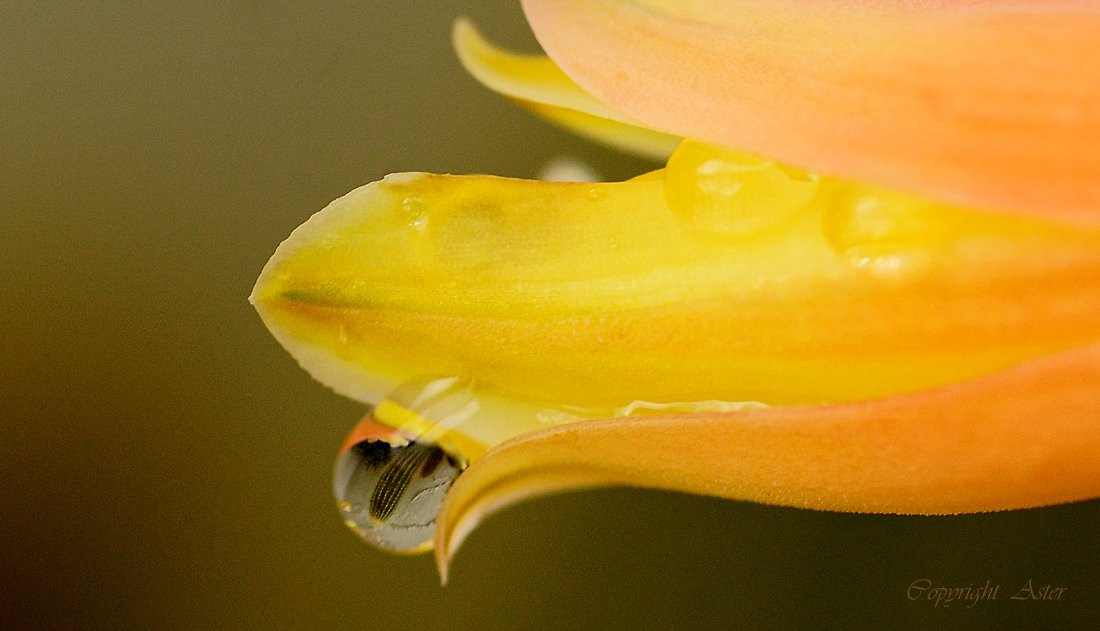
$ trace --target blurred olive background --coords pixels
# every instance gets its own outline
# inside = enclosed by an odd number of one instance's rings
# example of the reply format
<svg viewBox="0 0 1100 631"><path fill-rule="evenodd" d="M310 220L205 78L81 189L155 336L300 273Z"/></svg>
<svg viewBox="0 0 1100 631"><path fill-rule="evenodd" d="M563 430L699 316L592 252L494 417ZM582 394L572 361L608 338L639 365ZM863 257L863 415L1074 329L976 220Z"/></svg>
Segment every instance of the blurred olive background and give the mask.
<svg viewBox="0 0 1100 631"><path fill-rule="evenodd" d="M469 540L456 561L449 586L441 589L430 556L392 557L361 544L340 522L329 494L333 453L363 410L312 381L270 337L245 299L258 272L281 239L318 208L353 188L394 171L484 172L529 177L558 155L582 158L608 178L625 178L652 166L597 148L542 123L478 86L462 72L449 47L452 19L468 14L495 40L520 49L536 50L517 2L243 2L49 3L11 1L0 4L0 412L0 532L3 536L0 628L165 629L587 628L1000 627L1084 628L1100 621L1100 502L1004 514L935 519L825 514L628 489L574 494L524 504L488 520ZM909 585L921 577L946 586L1002 584L1000 601L946 609L906 598ZM1013 602L1007 598L1027 581L1068 587L1062 602Z"/></svg>

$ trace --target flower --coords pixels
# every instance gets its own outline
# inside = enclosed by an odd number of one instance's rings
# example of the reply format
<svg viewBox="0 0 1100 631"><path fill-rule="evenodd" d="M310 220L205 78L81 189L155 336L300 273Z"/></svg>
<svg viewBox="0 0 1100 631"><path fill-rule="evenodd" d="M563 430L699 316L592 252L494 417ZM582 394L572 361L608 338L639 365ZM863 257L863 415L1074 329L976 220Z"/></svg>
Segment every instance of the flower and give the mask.
<svg viewBox="0 0 1100 631"><path fill-rule="evenodd" d="M523 498L568 489L624 484L827 510L937 514L1033 507L1100 496L1100 285L1100 166L1087 146L1098 130L1099 65L1086 45L1100 34L1100 15L1066 2L1005 6L890 2L814 4L797 3L528 0L523 3L538 37L555 61L498 52L460 21L455 40L465 65L485 83L552 120L618 146L656 157L673 150L666 168L622 183L549 183L479 176L395 175L352 192L310 219L279 247L258 281L251 298L271 331L311 374L339 392L376 406L366 422L371 440L428 440L471 464L442 499L434 545L442 574L461 541L484 515ZM404 480L432 454L422 450L399 471ZM397 499L370 497L389 514ZM378 420L400 430L388 436Z"/></svg>
<svg viewBox="0 0 1100 631"><path fill-rule="evenodd" d="M661 129L767 155L817 171L920 193L934 198L967 205L1066 217L1095 225L1100 219L1100 160L1092 144L1100 135L1100 63L1095 52L1100 15L1093 4L1074 0L1024 0L1016 2L977 0L835 0L828 2L725 0L562 0L524 0L524 8L540 42L555 61L586 90L611 107Z"/></svg>

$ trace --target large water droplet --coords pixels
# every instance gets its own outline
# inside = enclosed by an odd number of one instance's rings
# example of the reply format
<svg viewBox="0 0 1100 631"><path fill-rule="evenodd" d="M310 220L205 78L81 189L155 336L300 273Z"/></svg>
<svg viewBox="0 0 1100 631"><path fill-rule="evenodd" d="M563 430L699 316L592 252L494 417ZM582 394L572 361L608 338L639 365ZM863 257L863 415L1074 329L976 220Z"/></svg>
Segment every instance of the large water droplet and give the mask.
<svg viewBox="0 0 1100 631"><path fill-rule="evenodd" d="M467 464L483 455L488 447L525 432L544 427L548 422L540 415L545 406L536 402L510 399L465 377L418 377L402 382L353 429L334 467L334 496L347 525L369 543L390 551L415 552L430 549L436 516L447 490Z"/></svg>
<svg viewBox="0 0 1100 631"><path fill-rule="evenodd" d="M512 396L468 378L450 377L419 377L402 382L353 429L334 467L334 493L346 524L368 542L389 551L414 552L430 549L436 516L447 490L467 465L483 455L487 449L519 435L551 426L586 419L713 411L733 412L762 404L708 400L693 402L665 402L632 401L624 407L592 408L556 406Z"/></svg>
<svg viewBox="0 0 1100 631"><path fill-rule="evenodd" d="M446 492L463 469L462 465L436 445L413 442L396 446L383 440L368 439L351 446L338 457L334 470L334 492L345 523L365 540L380 548L396 552L421 552L431 547L436 517Z"/></svg>

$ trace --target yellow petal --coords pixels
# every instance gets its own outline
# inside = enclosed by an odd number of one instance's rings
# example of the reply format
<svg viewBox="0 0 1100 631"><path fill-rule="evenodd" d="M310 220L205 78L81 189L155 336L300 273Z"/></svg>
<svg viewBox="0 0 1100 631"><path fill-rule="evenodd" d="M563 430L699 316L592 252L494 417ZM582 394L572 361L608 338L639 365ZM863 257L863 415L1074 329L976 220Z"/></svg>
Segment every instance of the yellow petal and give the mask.
<svg viewBox="0 0 1100 631"><path fill-rule="evenodd" d="M1056 356L1039 359L1000 374L931 391L866 402L837 405L746 410L738 413L585 421L523 435L495 449L460 475L445 499L437 521L435 551L445 581L449 563L462 542L480 520L509 504L543 494L612 484L672 490L779 505L828 510L912 514L948 514L1026 508L1100 497L1100 345L1091 345Z"/></svg>
<svg viewBox="0 0 1100 631"><path fill-rule="evenodd" d="M628 117L608 107L581 89L545 56L519 55L496 48L483 38L468 20L460 20L455 23L453 34L454 45L460 60L468 72L484 85L510 98L544 118L597 142L641 156L663 161L667 158L681 138L641 126Z"/></svg>
<svg viewBox="0 0 1100 631"><path fill-rule="evenodd" d="M524 0L524 8L543 49L580 85L608 105L660 130L752 151L821 172L915 192L954 203L1057 217L1092 224L1100 223L1100 154L1094 146L1100 135L1100 14L1092 4L1072 0L1014 3L876 1L815 3L784 0L757 3L747 0Z"/></svg>
<svg viewBox="0 0 1100 631"><path fill-rule="evenodd" d="M270 330L315 377L352 398L376 404L401 381L427 375L467 377L518 397L575 406L624 406L633 401L761 401L770 405L855 400L929 388L988 373L1028 359L1097 340L1096 314L1100 312L1100 233L1029 220L970 211L827 178L817 179L753 158L686 145L660 176L607 184L546 183L488 177L404 174L359 189L314 216L281 245L259 279L252 298Z"/></svg>

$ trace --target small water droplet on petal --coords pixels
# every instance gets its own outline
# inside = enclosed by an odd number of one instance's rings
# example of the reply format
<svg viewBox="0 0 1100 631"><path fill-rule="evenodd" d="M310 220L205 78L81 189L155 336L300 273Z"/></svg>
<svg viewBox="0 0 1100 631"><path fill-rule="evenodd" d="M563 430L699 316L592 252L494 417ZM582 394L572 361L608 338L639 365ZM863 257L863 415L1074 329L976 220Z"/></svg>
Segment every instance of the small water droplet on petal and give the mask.
<svg viewBox="0 0 1100 631"><path fill-rule="evenodd" d="M729 234L749 234L778 224L791 217L813 200L820 190L818 176L757 156L687 140L670 157L665 173L666 194L670 208L689 227L706 231Z"/></svg>
<svg viewBox="0 0 1100 631"><path fill-rule="evenodd" d="M824 218L825 237L850 266L879 276L897 276L915 271L927 262L929 239L932 235L926 217L931 207L931 202L896 192L864 187L845 196L838 196L826 212Z"/></svg>

